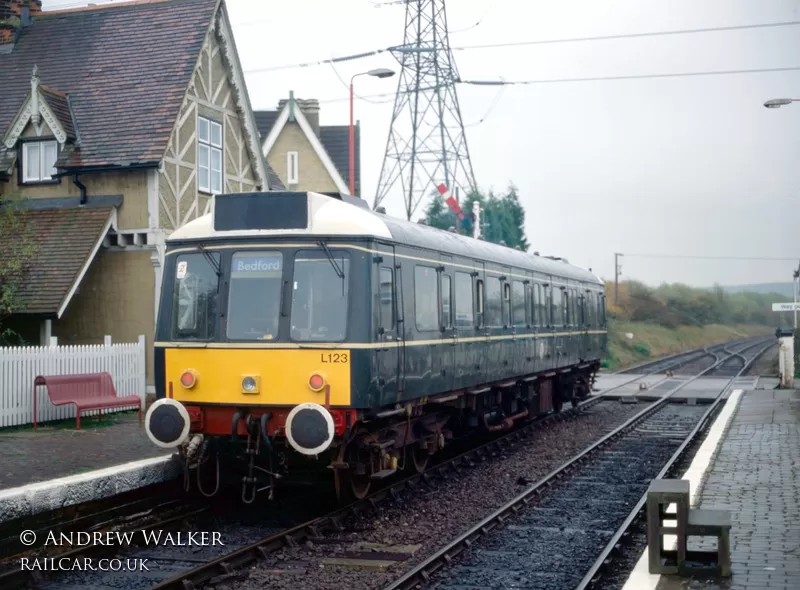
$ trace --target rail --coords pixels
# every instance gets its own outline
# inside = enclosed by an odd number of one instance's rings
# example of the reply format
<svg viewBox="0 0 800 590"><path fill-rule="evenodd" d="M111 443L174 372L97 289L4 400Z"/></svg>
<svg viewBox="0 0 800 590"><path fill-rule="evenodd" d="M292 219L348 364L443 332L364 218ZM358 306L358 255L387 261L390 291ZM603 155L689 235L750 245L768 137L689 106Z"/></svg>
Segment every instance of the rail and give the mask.
<svg viewBox="0 0 800 590"><path fill-rule="evenodd" d="M477 539L486 535L511 517L532 501L548 487L582 464L598 450L625 434L631 429L666 405L675 393L716 368L729 357L717 361L711 366L673 388L659 399L566 463L553 471L512 500L508 502L470 529L452 541L401 577L384 588L384 590L397 590L414 588L429 581L432 574L452 562L455 557L474 544ZM714 407L718 407L719 400L737 377L732 377L717 397L714 403L698 422L698 426L705 421ZM614 543L609 543L604 552L609 548L613 549L620 537L615 534ZM685 449L690 439L686 438L680 449ZM698 430L697 426L689 436L694 437ZM670 465L675 461L671 459ZM764 348L765 351L771 344Z"/></svg>
<svg viewBox="0 0 800 590"><path fill-rule="evenodd" d="M767 350L775 344L771 343L763 347L751 358L745 362L742 368L731 380L715 399L691 432L661 470L655 479L662 479L670 472L675 464L681 459L696 436L711 423L710 417L720 408L724 396L731 388L736 379L744 372ZM608 559L618 546L626 532L637 518L641 518L647 497L646 492L637 503L631 512L606 545L600 555L592 565L575 590L592 590L599 581L598 576L604 567L608 566ZM738 355L755 346L746 348L733 355Z"/></svg>

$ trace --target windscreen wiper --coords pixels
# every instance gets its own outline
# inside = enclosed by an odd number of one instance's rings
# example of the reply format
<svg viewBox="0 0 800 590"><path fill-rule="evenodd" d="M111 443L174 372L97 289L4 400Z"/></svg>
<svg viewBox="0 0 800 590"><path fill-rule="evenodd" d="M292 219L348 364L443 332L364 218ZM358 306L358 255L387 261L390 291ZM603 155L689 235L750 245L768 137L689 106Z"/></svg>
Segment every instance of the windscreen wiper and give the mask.
<svg viewBox="0 0 800 590"><path fill-rule="evenodd" d="M216 274L219 280L221 276L221 270L220 265L217 261L202 245L198 245L197 248L204 256Z"/></svg>
<svg viewBox="0 0 800 590"><path fill-rule="evenodd" d="M344 273L339 266L335 259L333 255L327 246L322 240L316 243L322 248L326 255L329 261L333 267L337 275L340 279L344 279L345 277Z"/></svg>

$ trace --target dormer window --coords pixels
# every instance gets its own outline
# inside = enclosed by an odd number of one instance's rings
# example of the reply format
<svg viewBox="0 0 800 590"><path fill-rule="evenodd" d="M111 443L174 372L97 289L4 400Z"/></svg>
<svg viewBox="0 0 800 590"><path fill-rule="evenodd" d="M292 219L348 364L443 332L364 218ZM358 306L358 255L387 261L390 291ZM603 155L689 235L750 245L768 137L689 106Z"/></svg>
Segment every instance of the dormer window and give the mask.
<svg viewBox="0 0 800 590"><path fill-rule="evenodd" d="M58 145L56 140L47 140L45 141L29 141L22 143L22 159L21 163L22 179L23 183L29 183L50 182L54 180L53 177L57 172L55 165L58 155Z"/></svg>

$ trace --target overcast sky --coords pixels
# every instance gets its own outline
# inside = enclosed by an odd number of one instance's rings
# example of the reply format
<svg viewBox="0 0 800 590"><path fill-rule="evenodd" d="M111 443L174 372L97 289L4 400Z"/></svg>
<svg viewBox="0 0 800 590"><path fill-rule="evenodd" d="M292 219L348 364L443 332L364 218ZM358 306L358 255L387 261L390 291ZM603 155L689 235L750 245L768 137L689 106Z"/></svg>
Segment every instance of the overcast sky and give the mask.
<svg viewBox="0 0 800 590"><path fill-rule="evenodd" d="M765 109L761 104L770 97L800 97L800 71L791 72L656 79L562 83L507 87L498 95L497 87L458 86L458 94L476 180L481 189L503 190L511 181L517 186L527 215L526 230L532 251L562 256L607 278L613 278L613 252L623 252L623 278L636 278L652 284L678 281L696 285L790 281L795 261L707 261L684 258L646 258L632 255L800 257L796 226L800 220L800 103L778 109ZM348 87L340 80L374 67L398 68L389 54L340 64L266 71L259 70L373 50L403 43L404 4L377 6L379 0L226 0L254 109L272 109L293 89L297 98L319 98L321 125L348 123ZM525 80L791 67L800 66L800 26L646 38L456 51L454 56L463 79ZM800 20L800 0L524 0L462 0L447 4L452 46L755 24ZM393 106L391 98L356 101L356 117L362 125L363 194L371 203L381 168ZM383 80L358 78L356 93L366 95L395 91L398 78ZM401 195L397 194L384 201L389 213L404 217ZM44 10L79 4L74 0L44 0Z"/></svg>

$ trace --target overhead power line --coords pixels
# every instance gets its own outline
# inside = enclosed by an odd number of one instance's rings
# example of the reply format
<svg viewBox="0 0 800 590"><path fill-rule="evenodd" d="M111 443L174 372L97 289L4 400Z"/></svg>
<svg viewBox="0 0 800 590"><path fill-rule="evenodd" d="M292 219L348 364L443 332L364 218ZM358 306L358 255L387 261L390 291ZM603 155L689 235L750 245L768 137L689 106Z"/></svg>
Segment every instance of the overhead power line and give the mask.
<svg viewBox="0 0 800 590"><path fill-rule="evenodd" d="M695 29L687 29L599 36L567 38L544 40L525 40L509 42L459 46L452 46L451 50L464 50L498 48L531 45L561 44L567 43L601 41L619 39L628 39L717 32L790 26L800 25L800 21L785 21L781 22L721 27L710 27ZM245 70L245 73L258 73L317 66L332 63L361 59L391 51L393 47L386 48L346 55L335 58Z"/></svg>
<svg viewBox="0 0 800 590"><path fill-rule="evenodd" d="M777 257L754 257L732 256L714 256L692 255L662 254L633 254L625 253L622 255L626 258L634 257L639 258L681 259L692 259L715 260L759 261L786 261L797 262L800 256L791 258Z"/></svg>
<svg viewBox="0 0 800 590"><path fill-rule="evenodd" d="M532 85L543 84L598 81L629 80L686 77L743 74L796 71L800 69L800 65L780 68L765 68L730 70L654 74L645 74L610 76L566 78L542 79L510 81L500 80L459 80L463 84L487 86Z"/></svg>
<svg viewBox="0 0 800 590"><path fill-rule="evenodd" d="M460 80L459 83L480 86L502 86L525 85L607 81L632 80L647 79L691 77L722 75L735 75L761 73L772 73L779 72L800 71L800 66L790 66L792 67L710 71L655 74L645 74L614 76L563 78L514 81L496 80ZM320 103L330 103L348 101L350 96L337 98L319 99ZM363 98L378 98L394 96L394 92L364 95Z"/></svg>
<svg viewBox="0 0 800 590"><path fill-rule="evenodd" d="M454 50L463 50L497 48L553 44L630 39L652 37L718 32L777 27L800 25L800 21L787 21L783 22L732 26L724 27L712 27L693 29L670 30L644 33L636 33L581 37L546 40L515 41L500 43L478 44L453 47Z"/></svg>

